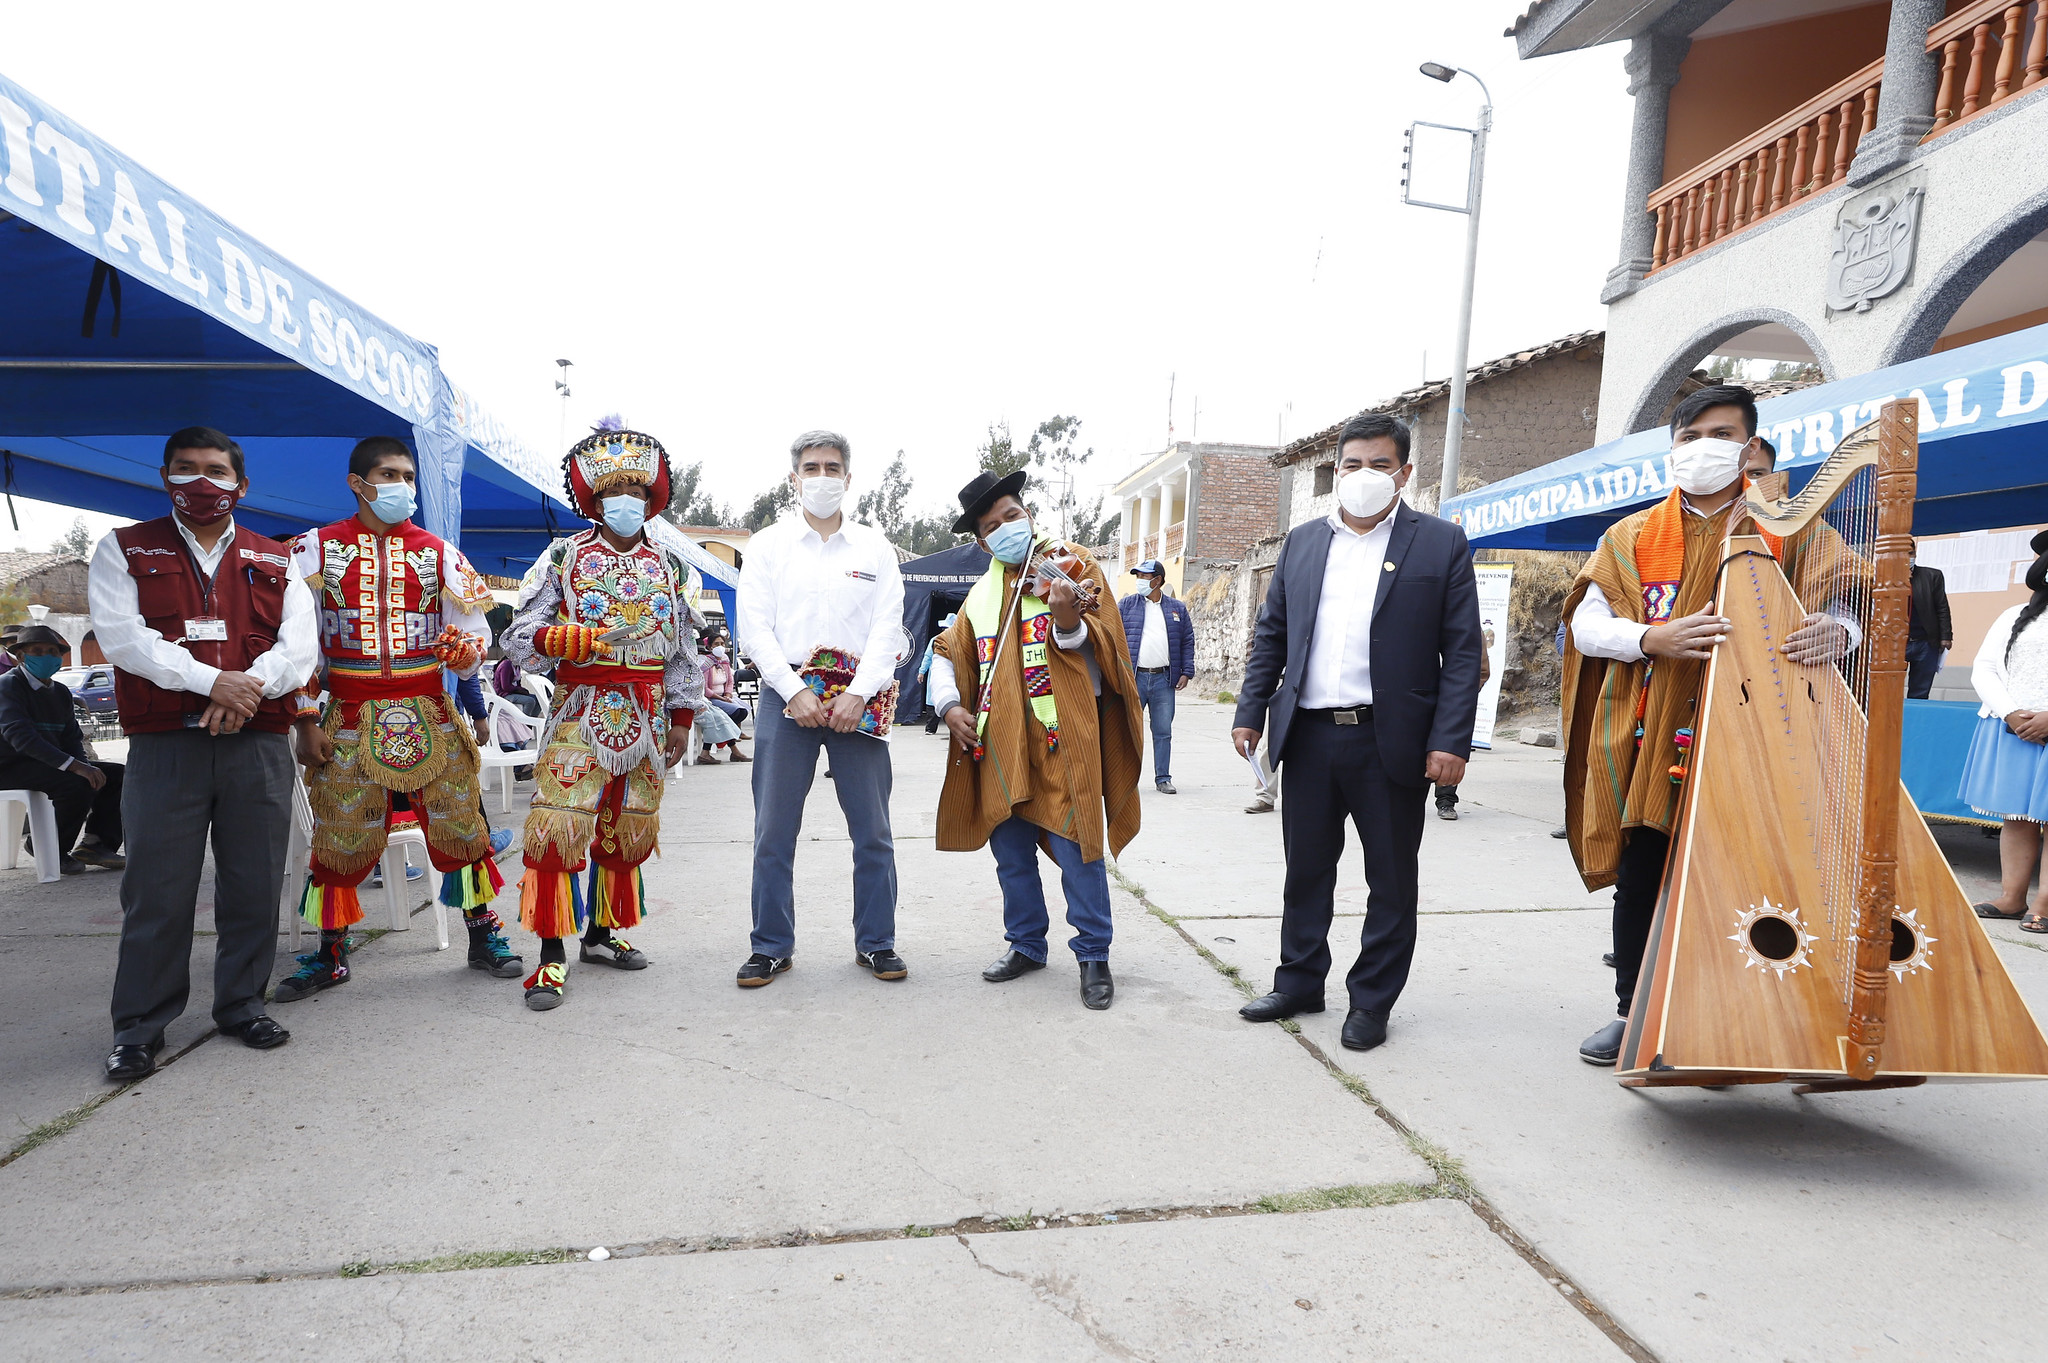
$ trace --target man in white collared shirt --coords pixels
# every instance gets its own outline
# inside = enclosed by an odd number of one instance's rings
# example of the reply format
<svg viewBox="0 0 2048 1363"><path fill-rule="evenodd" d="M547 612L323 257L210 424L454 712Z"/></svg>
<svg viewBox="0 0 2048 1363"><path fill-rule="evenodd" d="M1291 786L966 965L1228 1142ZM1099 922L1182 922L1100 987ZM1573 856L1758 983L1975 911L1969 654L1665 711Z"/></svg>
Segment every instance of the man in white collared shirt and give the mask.
<svg viewBox="0 0 2048 1363"><path fill-rule="evenodd" d="M857 963L882 980L901 980L908 970L895 950L896 874L888 807L893 777L887 740L860 731L869 702L892 685L902 643L903 586L894 547L877 529L849 521L841 509L850 475L850 449L844 436L817 429L793 441L791 481L798 494L799 514L756 533L748 546L737 592L737 640L761 674L754 761L755 851L752 891L752 953L737 974L740 987L760 987L792 965L794 945L793 860L803 809L823 747L853 845L853 916ZM859 659L844 690L827 704L801 674L826 650Z"/></svg>
<svg viewBox="0 0 2048 1363"><path fill-rule="evenodd" d="M316 655L313 599L291 572L284 545L236 525L231 513L248 486L240 446L215 429L195 427L176 432L166 443L162 474L174 513L113 531L98 544L89 569L88 593L97 641L116 670L116 697L129 746L122 802L130 860L121 885L122 935L112 1002L115 1044L105 1064L107 1079L125 1083L152 1073L167 1025L181 1014L187 997L197 892L209 842L215 854L214 918L217 933L212 1016L219 1030L258 1050L281 1046L290 1035L264 1012L287 849L294 779L288 731L295 708L288 699L311 675Z"/></svg>
<svg viewBox="0 0 2048 1363"><path fill-rule="evenodd" d="M1482 637L1470 551L1461 528L1398 501L1410 472L1408 430L1389 416L1362 413L1340 429L1337 445L1338 510L1291 531L1278 558L1256 630L1233 730L1235 747L1248 758L1270 724L1269 754L1284 782L1283 837L1287 860L1280 961L1271 993L1239 1010L1250 1021L1273 1021L1323 1009L1336 871L1349 819L1360 835L1369 895L1360 951L1345 980L1350 1009L1340 1037L1346 1048L1368 1050L1384 1042L1391 1010L1406 982L1416 938L1418 859L1428 786L1458 784L1470 749L1481 675Z"/></svg>

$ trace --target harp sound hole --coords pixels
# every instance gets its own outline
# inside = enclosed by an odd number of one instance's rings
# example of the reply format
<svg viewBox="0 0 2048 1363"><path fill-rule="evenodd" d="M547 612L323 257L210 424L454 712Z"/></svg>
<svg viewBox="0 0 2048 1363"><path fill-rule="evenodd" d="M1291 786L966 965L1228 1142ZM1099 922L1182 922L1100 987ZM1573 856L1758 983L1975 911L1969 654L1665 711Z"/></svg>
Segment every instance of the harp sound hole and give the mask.
<svg viewBox="0 0 2048 1363"><path fill-rule="evenodd" d="M1750 926L1748 934L1751 947L1762 958L1775 961L1790 960L1797 952L1799 943L1797 931L1785 919L1773 916L1761 916Z"/></svg>
<svg viewBox="0 0 2048 1363"><path fill-rule="evenodd" d="M1891 942L1889 952L1889 959L1895 963L1907 961L1912 957L1918 945L1916 936L1912 928L1901 920L1895 917L1891 921Z"/></svg>

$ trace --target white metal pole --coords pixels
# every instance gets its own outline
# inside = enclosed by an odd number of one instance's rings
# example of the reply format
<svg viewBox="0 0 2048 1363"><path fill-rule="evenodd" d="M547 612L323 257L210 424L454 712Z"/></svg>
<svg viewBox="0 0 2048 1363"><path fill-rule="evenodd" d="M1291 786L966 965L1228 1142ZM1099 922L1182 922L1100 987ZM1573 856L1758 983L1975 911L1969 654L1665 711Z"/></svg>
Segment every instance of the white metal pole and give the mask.
<svg viewBox="0 0 2048 1363"><path fill-rule="evenodd" d="M1468 188L1468 228L1460 306L1444 442L1438 511L1458 494L1458 479L1465 413L1468 360L1486 142L1491 120L1490 102L1482 106L1473 145Z"/></svg>

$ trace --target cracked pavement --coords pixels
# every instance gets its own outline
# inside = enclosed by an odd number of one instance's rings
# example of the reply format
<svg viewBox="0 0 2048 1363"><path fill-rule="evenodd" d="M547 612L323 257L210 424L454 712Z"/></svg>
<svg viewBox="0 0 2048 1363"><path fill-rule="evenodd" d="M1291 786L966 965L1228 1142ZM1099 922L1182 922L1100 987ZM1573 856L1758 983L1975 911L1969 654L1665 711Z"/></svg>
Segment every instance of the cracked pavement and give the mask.
<svg viewBox="0 0 2048 1363"><path fill-rule="evenodd" d="M1069 961L1002 987L977 974L1002 949L999 902L986 854L938 854L928 837L944 745L912 728L896 740L903 983L879 983L852 965L847 846L829 785L815 784L798 855L798 967L763 990L735 990L730 971L745 956L751 808L744 769L681 770L664 805L664 857L648 866L647 972L573 966L565 1006L543 1016L417 928L371 942L348 986L275 1011L295 1036L270 1054L211 1039L0 1171L0 1326L20 1358L598 1359L648 1349L678 1357L803 1358L1833 1358L1844 1339L1878 1357L1918 1358L1974 1309L1976 1356L2027 1358L2024 1309L1987 1310L1956 1267L1898 1319L1859 1323L1847 1286L1825 1302L1771 1291L1770 1262L1825 1284L1860 1260L1839 1245L1898 1231L1865 1190L1906 1201L1983 1280L1989 1242L2021 1254L2041 1199L2021 1170L2042 1094L2006 1085L1797 1106L1785 1095L1625 1095L1568 1051L1600 1002L1604 897L1586 896L1547 830L1557 815L1552 753L1514 749L1475 762L1459 824L1431 824L1424 851L1422 947L1388 1047L1361 1058L1335 1045L1342 1009L1304 1020L1304 1032L1404 1123L1466 1163L1484 1208L1442 1195L1370 1208L1259 1215L1178 1213L1342 1186L1437 1183L1396 1131L1285 1031L1239 1021L1240 994L1174 930L1117 889L1116 1007L1087 1013ZM1176 734L1178 797L1146 796L1146 826L1119 869L1200 945L1262 986L1278 931L1279 820L1246 815L1224 707L1184 700ZM20 987L0 997L0 1113L23 1133L95 1097L113 952L110 876L43 886L0 872L0 946ZM607 1261L339 1277L343 1265L601 1244L620 1252ZM2007 951L2029 994L2048 984L2048 952ZM203 968L173 1050L206 1033ZM2002 1143L2010 1158L1937 1136L1943 1122ZM1356 854L1340 875L1340 910L1363 908ZM1067 1214L1134 1212L1119 1224L1067 1225ZM1817 1195L1837 1226L1795 1219Z"/></svg>

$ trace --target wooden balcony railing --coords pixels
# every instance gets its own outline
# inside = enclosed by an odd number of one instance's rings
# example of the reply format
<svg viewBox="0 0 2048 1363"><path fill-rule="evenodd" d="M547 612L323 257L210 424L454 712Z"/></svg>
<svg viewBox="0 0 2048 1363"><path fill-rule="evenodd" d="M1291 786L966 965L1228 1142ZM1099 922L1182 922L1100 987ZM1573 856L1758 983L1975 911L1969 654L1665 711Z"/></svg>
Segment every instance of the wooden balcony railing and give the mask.
<svg viewBox="0 0 2048 1363"><path fill-rule="evenodd" d="M1926 49L1941 52L1941 73L1930 140L2042 82L2048 61L2048 2L2014 3L2009 0L1977 0L1931 28Z"/></svg>
<svg viewBox="0 0 2048 1363"><path fill-rule="evenodd" d="M1145 549L1144 558L1154 560L1160 559L1160 535L1156 533L1147 537L1144 542Z"/></svg>
<svg viewBox="0 0 2048 1363"><path fill-rule="evenodd" d="M1185 527L1183 523L1166 528L1164 543L1164 558L1171 558L1180 554L1183 547Z"/></svg>
<svg viewBox="0 0 2048 1363"><path fill-rule="evenodd" d="M1875 124L1883 67L1880 59L1738 143L1665 184L1650 196L1647 207L1656 217L1653 272L1763 220L1846 178L1859 143Z"/></svg>
<svg viewBox="0 0 2048 1363"><path fill-rule="evenodd" d="M1126 542L1121 545L1121 566L1128 572L1139 560L1138 553L1139 547L1136 542Z"/></svg>

